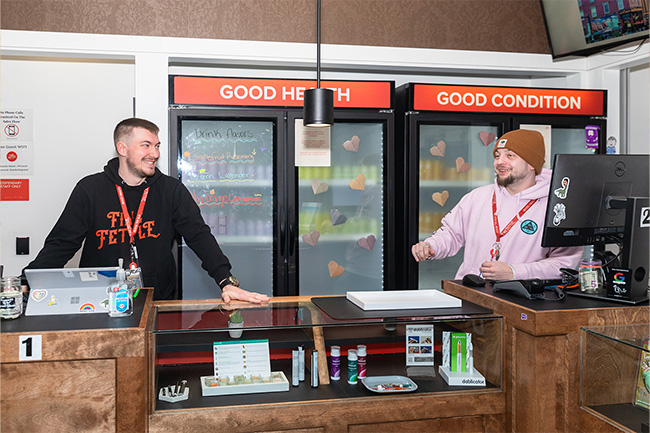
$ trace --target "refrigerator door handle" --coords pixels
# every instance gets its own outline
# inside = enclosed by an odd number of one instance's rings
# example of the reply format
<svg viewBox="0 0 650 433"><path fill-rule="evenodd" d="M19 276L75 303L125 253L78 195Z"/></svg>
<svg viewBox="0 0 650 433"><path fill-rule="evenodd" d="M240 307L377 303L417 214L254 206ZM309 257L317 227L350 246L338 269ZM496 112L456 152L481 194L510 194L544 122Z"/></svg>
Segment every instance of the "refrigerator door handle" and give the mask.
<svg viewBox="0 0 650 433"><path fill-rule="evenodd" d="M280 246L279 244L280 250L280 256L284 256L285 254L286 232L286 226L282 208L280 208L279 213L280 238Z"/></svg>
<svg viewBox="0 0 650 433"><path fill-rule="evenodd" d="M295 247L295 243L297 242L297 234L295 228L296 230L296 224L290 223L289 224L289 236L288 240L289 244L289 257L293 256ZM293 215L293 210L292 206L289 206L289 215Z"/></svg>

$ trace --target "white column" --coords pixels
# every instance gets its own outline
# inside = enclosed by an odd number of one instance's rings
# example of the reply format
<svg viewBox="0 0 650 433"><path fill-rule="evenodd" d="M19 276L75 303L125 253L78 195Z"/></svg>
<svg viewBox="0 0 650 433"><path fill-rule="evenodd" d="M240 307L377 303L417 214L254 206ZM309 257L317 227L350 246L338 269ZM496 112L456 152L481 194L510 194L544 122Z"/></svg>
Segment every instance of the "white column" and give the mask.
<svg viewBox="0 0 650 433"><path fill-rule="evenodd" d="M160 130L159 136L161 143L161 155L157 167L164 173L169 174L169 146L168 95L168 55L156 53L141 53L135 55L135 116L149 120L159 126Z"/></svg>

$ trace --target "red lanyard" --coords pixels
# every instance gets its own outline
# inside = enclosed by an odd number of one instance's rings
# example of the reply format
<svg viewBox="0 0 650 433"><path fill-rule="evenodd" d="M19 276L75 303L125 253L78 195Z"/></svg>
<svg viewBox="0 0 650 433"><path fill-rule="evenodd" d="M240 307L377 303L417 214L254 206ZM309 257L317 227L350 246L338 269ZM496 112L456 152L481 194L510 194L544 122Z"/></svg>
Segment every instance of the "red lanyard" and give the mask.
<svg viewBox="0 0 650 433"><path fill-rule="evenodd" d="M140 203L133 226L131 226L131 220L126 204L123 192L121 186L116 184L116 188L119 198L125 222L126 228L130 238L130 242L133 246L135 237L141 221L144 208L148 196L149 186L145 189L142 195Z"/></svg>
<svg viewBox="0 0 650 433"><path fill-rule="evenodd" d="M499 225L497 213L496 193L493 193L492 201L493 219L495 233L496 237L496 241L499 242L502 237L505 236L518 220L520 216L521 218L537 201L537 199L533 199L528 202L514 217L502 231L499 230Z"/></svg>

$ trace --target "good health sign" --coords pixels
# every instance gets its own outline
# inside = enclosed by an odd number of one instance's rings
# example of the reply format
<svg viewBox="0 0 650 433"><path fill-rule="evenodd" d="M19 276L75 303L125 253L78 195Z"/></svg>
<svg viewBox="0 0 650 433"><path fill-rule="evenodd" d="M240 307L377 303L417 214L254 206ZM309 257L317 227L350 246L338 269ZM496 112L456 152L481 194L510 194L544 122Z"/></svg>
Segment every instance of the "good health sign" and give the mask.
<svg viewBox="0 0 650 433"><path fill-rule="evenodd" d="M304 80L289 80L205 77L187 76L172 76L171 102L176 104L258 106L303 107L304 91L316 87L316 81ZM321 81L321 87L332 89L334 93L334 107L351 108L381 108L388 109L392 108L392 96L395 84L391 81L379 82L349 81Z"/></svg>
<svg viewBox="0 0 650 433"><path fill-rule="evenodd" d="M532 88L493 87L485 86L458 86L415 84L413 91L413 109L417 111L487 112L494 113L549 114L604 116L605 111L606 90L586 90L564 89Z"/></svg>

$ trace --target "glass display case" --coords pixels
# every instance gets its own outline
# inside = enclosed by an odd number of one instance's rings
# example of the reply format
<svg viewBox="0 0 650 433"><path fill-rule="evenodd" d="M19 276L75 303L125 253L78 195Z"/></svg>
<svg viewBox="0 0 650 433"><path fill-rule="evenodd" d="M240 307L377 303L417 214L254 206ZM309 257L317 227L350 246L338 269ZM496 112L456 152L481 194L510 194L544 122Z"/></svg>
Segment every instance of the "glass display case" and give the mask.
<svg viewBox="0 0 650 433"><path fill-rule="evenodd" d="M151 378L152 418L182 412L188 409L208 409L219 410L236 407L246 408L277 404L285 408L291 403L327 404L331 402L383 398L388 396L367 389L360 380L355 386L347 381L348 350L366 345L367 377L395 375L409 377L418 387L408 396L423 396L461 394L498 394L499 404L489 403L488 411L506 409L503 394L503 327L502 318L481 307L467 308L449 309L431 315L429 310L407 310L390 315L380 312L357 318L329 316L308 297L295 297L265 305L212 303L185 301L173 303L156 303L151 336L152 360ZM289 382L288 391L214 396L202 396L200 379L214 374L213 345L232 341L247 342L268 341L271 371L284 373ZM486 386L449 386L438 373L441 356L442 331L456 331L472 334L474 368L485 377ZM407 346L406 326L415 324L433 324L433 340L430 349L433 353L435 365L416 370L406 367ZM189 399L173 403L158 398L163 387L183 381L190 387ZM305 380L292 387L292 352L300 347L306 351ZM331 346L340 346L340 380L329 380ZM243 314L242 336L230 337L228 322L234 308ZM310 352L318 350L320 382L318 387L313 387L310 380ZM336 298L349 303L344 297L323 297L331 300ZM467 410L478 402L468 401ZM354 405L350 405L350 415L355 413ZM477 410L475 406L471 409L475 418Z"/></svg>
<svg viewBox="0 0 650 433"><path fill-rule="evenodd" d="M581 328L581 354L580 403L582 408L599 420L624 431L648 431L650 392L650 353L648 345L650 337L650 324L638 324L636 325L589 327ZM593 428L595 420L586 419Z"/></svg>

